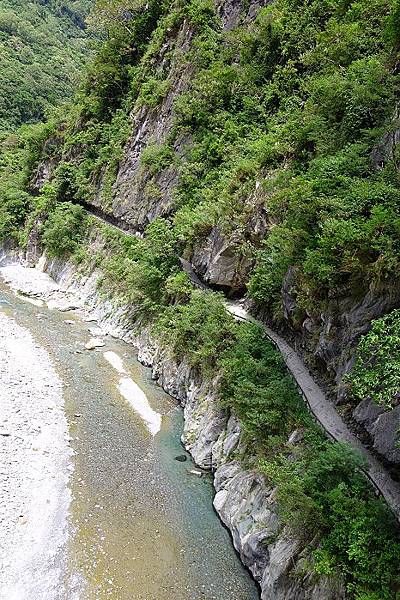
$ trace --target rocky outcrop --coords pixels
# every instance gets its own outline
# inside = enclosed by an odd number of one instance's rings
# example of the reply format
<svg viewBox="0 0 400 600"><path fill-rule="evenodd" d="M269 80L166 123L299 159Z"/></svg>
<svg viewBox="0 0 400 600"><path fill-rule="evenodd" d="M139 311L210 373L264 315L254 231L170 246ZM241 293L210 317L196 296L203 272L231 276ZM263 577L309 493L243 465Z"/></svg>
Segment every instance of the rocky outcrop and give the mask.
<svg viewBox="0 0 400 600"><path fill-rule="evenodd" d="M62 146L62 138L58 136L50 136L45 142L41 151L41 155L42 157L30 182L29 186L31 191L36 194L40 192L45 184L50 181L59 162L60 158L60 150Z"/></svg>
<svg viewBox="0 0 400 600"><path fill-rule="evenodd" d="M142 151L147 147L161 148L166 142L174 121L174 105L176 98L188 88L193 67L190 62L183 59L191 47L193 32L188 21L184 21L179 31L172 31L161 49L154 70L160 81L169 82L168 90L160 105L154 108L149 106L135 107L132 113L132 131L123 153L113 191L112 213L119 219L142 229L158 216L166 216L170 212L173 199L173 191L178 181L177 171L173 164L159 168L155 174L142 163ZM185 154L185 146L190 144L190 138L182 136L174 144L173 151L179 156ZM101 203L100 195L96 202Z"/></svg>
<svg viewBox="0 0 400 600"><path fill-rule="evenodd" d="M247 278L252 262L249 257L240 253L240 245L237 240L227 238L219 227L214 227L205 242L194 247L192 261L193 265L204 281L210 285L228 289L232 292L239 292L244 290Z"/></svg>
<svg viewBox="0 0 400 600"><path fill-rule="evenodd" d="M389 128L378 141L371 153L371 164L373 169L377 171L383 169L387 162L393 160L396 162L396 152L400 139L400 106L397 105ZM395 165L398 169L398 164Z"/></svg>
<svg viewBox="0 0 400 600"><path fill-rule="evenodd" d="M31 185L33 191L38 192L42 189L45 184L50 180L53 174L56 164L53 159L47 158L41 162L38 166Z"/></svg>
<svg viewBox="0 0 400 600"><path fill-rule="evenodd" d="M294 537L289 530L281 528L276 512L277 508L274 490L267 487L265 482L259 474L243 470L239 462L228 462L217 469L215 476L215 487L217 491L214 501L214 505L222 520L233 533L233 542L245 564L251 563L250 569L262 588L262 599L287 600L301 600L312 599L337 600L346 598L345 588L340 581L324 578L317 581L310 574L310 565L312 558L308 550L304 550L302 542Z"/></svg>
<svg viewBox="0 0 400 600"><path fill-rule="evenodd" d="M42 219L37 218L33 224L28 237L26 256L26 260L29 266L35 266L38 262L43 253L43 247L41 243L41 236L40 234L43 223Z"/></svg>
<svg viewBox="0 0 400 600"><path fill-rule="evenodd" d="M327 300L324 310L317 314L305 312L298 304L295 291L297 270L293 267L288 270L283 283L282 294L284 320L282 328L284 334L290 338L297 351L301 354L315 371L321 375L337 403L342 404L348 403L348 385L342 379L353 367L357 347L360 337L368 332L372 321L400 306L400 287L397 281L383 282L378 289L372 285L358 298L346 296L345 292ZM369 399L366 399L353 409L352 414L354 421L363 427L367 436L371 441L371 447L386 460L396 466L400 464L400 451L397 447L400 440L399 408L384 409L373 404ZM267 321L269 315L261 315Z"/></svg>
<svg viewBox="0 0 400 600"><path fill-rule="evenodd" d="M355 349L360 336L368 332L372 321L389 312L400 304L400 287L397 282L384 283L378 288L371 285L359 298L347 296L345 292L339 293L334 297L328 299L323 310L317 313L306 312L299 306L296 295L296 284L297 270L291 266L286 274L282 288L283 315L287 325L297 342L298 349L316 357L324 367L336 384L340 384L344 374L348 372L353 363ZM339 401L344 398L340 396ZM341 393L345 392L344 388Z"/></svg>
<svg viewBox="0 0 400 600"><path fill-rule="evenodd" d="M396 406L394 409L388 410L381 406L376 404L371 398L366 398L357 406L353 412L353 416L358 423L364 427L371 437L374 450L391 463L400 464L400 454L399 441L400 437L399 433L400 429L400 406Z"/></svg>
<svg viewBox="0 0 400 600"><path fill-rule="evenodd" d="M257 181L254 190L243 202L242 209L238 212L243 216L242 223L238 226L232 214L232 224L222 223L216 223L206 237L200 238L193 245L191 253L191 262L196 271L208 285L222 288L230 294L245 294L249 274L254 263L254 258L246 247L258 247L265 236L269 225L267 212L265 206L265 197L259 181Z"/></svg>
<svg viewBox="0 0 400 600"><path fill-rule="evenodd" d="M260 9L269 4L271 0L250 0L250 2L243 0L215 0L217 12L221 20L223 28L227 31L230 31L239 25L241 20L246 22L254 19L258 13Z"/></svg>

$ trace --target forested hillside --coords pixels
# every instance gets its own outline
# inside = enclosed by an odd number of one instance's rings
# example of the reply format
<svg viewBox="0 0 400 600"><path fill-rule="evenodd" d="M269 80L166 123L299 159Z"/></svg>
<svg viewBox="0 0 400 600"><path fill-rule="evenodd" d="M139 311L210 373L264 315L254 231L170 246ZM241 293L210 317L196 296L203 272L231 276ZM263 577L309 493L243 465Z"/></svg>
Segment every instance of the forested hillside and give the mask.
<svg viewBox="0 0 400 600"><path fill-rule="evenodd" d="M400 384L396 346L400 300L400 180L398 171L400 6L397 0L326 0L225 1L199 0L98 1L93 20L104 40L72 102L60 113L4 148L0 176L0 238L26 247L33 242L50 256L71 259L86 273L100 267L102 291L131 306L131 319L152 328L153 335L205 379L218 382L221 406L241 420L248 460L276 487L281 519L313 553L312 565L304 559L300 567L313 576L343 582L345 594L328 597L385 600L398 598L400 537L394 520L360 475L361 460L347 448L326 440L312 422L282 362L256 326L239 326L225 311L221 295L194 290L177 257L184 257L215 291L245 298L253 310L293 339L335 398L338 394L349 422L362 424L367 441L398 475L398 403ZM141 235L126 237L90 219L83 205ZM379 319L362 343L355 371L351 374L359 341L370 329L372 319ZM293 452L286 441L294 430L300 440ZM364 402L370 411L366 417L357 405ZM305 574L296 570L290 576L300 580ZM14 125L23 118L16 113Z"/></svg>
<svg viewBox="0 0 400 600"><path fill-rule="evenodd" d="M87 55L88 38L85 22L92 0L1 0L0 5L0 132L23 124L42 120L48 109L57 105L68 98L77 83Z"/></svg>

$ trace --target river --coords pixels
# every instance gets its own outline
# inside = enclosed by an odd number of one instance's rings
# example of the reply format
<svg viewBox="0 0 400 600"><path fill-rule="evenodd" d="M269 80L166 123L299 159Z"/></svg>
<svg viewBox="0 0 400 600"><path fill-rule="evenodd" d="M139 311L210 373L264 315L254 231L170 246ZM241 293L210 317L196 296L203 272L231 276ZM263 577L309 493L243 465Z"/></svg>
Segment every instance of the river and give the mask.
<svg viewBox="0 0 400 600"><path fill-rule="evenodd" d="M39 596L36 600L256 600L259 596L258 590L234 551L229 534L222 525L212 507L213 490L210 475L199 476L190 472L196 469L180 443L183 413L177 403L152 381L150 370L139 364L133 347L109 336L104 338L105 346L90 351L83 348L91 336L89 330L97 324L86 322L78 312L64 313L33 304L11 292L5 284L0 283L0 311L30 332L36 342L46 350L63 385L64 404L73 456L69 485L71 492L65 565L60 558L60 581L54 598ZM28 594L19 600L34 600Z"/></svg>

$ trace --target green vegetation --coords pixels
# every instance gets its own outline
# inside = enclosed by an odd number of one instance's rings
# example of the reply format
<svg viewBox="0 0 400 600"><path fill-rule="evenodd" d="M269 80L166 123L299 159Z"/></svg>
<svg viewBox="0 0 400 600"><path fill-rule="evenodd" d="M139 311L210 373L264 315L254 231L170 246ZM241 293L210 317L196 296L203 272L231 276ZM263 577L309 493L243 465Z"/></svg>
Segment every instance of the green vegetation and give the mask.
<svg viewBox="0 0 400 600"><path fill-rule="evenodd" d="M373 322L371 329L361 340L357 348L357 357L355 366L347 380L350 384L351 395L359 401L367 397L371 397L376 402L389 409L398 403L400 388L400 361L399 357L400 337L400 310L398 309Z"/></svg>
<svg viewBox="0 0 400 600"><path fill-rule="evenodd" d="M51 153L52 145L48 140L57 127L50 122L44 125L39 123L51 111L69 98L76 87L88 55L89 38L85 23L85 19L92 4L92 0L52 0L44 2L16 0L0 0L0 7L0 239L13 239L21 243L27 240L23 228L27 215L31 216L28 224L32 225L36 204L29 189L32 176L40 158L45 160ZM70 251L75 247L71 244Z"/></svg>
<svg viewBox="0 0 400 600"><path fill-rule="evenodd" d="M51 126L40 124L22 126L17 132L0 134L0 240L11 239L18 241L23 241L23 226L27 216L32 210L32 197L29 191L29 183L34 167L42 153L43 145L51 130Z"/></svg>
<svg viewBox="0 0 400 600"><path fill-rule="evenodd" d="M150 178L172 165L179 171L180 183L176 192L174 224L177 235L188 249L217 222L226 235L247 230L237 249L253 255L257 264L249 280L249 295L259 303L273 308L279 304L281 283L289 265L297 267L293 292L302 310L318 310L328 298L364 294L367 282L378 282L393 275L399 264L400 201L396 160L388 160L383 170L371 170L371 153L384 132L398 126L393 120L400 79L395 70L397 51L395 31L398 6L386 0L335 2L328 0L278 0L261 11L251 27L243 24L230 33L223 33L209 1L135 2L127 16L123 4L98 2L92 19L105 39L71 108L58 119L58 154L65 156L57 176L64 177L68 168L68 198L80 200L101 191L104 207L109 207L117 168L129 130L129 114L133 106L155 109L171 88L168 69L157 62L162 44L171 39L186 18L196 33L189 52L173 59L195 66L189 89L178 97L175 103L176 121L166 145L153 144L143 150L141 161ZM268 234L262 241L245 228L252 214L246 200L256 192L257 204L263 206L269 226ZM174 156L173 143L182 133L191 134L193 145L184 161ZM173 42L167 57L173 56Z"/></svg>
<svg viewBox="0 0 400 600"><path fill-rule="evenodd" d="M175 102L176 120L167 145L151 145L143 151L142 163L151 178L173 163L181 178L176 194L174 224L178 237L189 248L217 222L227 235L244 229L252 215L246 202L259 184L256 203L263 205L270 228L263 241L249 233L242 237L238 250L252 253L257 263L249 282L249 295L259 303L273 308L279 304L282 280L289 266L296 266L295 292L300 309L317 311L329 297L364 294L367 282L379 282L397 271L400 256L399 237L400 225L398 179L394 161L388 160L384 169L372 171L370 154L384 131L394 127L395 101L400 87L395 68L397 53L395 29L398 7L387 0L336 2L329 0L278 0L261 11L251 28L243 24L230 33L222 32L210 2L195 0L185 3L137 2L132 9L128 23L117 1L110 7L98 2L97 18L108 37L91 68L82 92L78 94L68 128L61 131L65 148L79 157L68 161L75 198L87 198L101 188L104 206L110 205L111 188L127 134L128 115L135 103L156 109L172 86L167 69L157 63L161 46L174 35L185 18L196 32L190 52L179 57L182 67L189 62L196 68L189 87ZM183 132L192 136L193 145L184 162L173 155L173 142Z"/></svg>
<svg viewBox="0 0 400 600"><path fill-rule="evenodd" d="M391 162L380 172L371 171L370 152L395 112L395 100L399 87L399 78L393 71L396 55L388 42L388 28L394 17L389 2L382 0L339 3L323 0L310 2L278 0L262 11L253 27L236 30L221 42L221 36L214 31L196 47L196 60L213 43L215 48L205 68L200 67L189 92L179 97L177 126L189 129L194 136L195 146L184 170L179 193L179 206L186 205L176 214L176 222L185 233L196 237L204 224L206 230L217 220L227 233L242 229L248 217L247 199L255 190L257 180L262 183L259 195L264 204L268 221L274 226L260 246L251 239L242 241L253 243L257 264L249 283L249 294L258 302L272 306L279 301L282 279L289 265L296 266L295 292L302 308L312 310L334 295L362 294L368 281L389 277L399 265L399 203L398 176ZM233 56L241 57L232 65Z"/></svg>
<svg viewBox="0 0 400 600"><path fill-rule="evenodd" d="M58 256L60 257L71 254L77 250L79 243L83 240L85 220L85 212L81 207L68 203L64 203L56 207L47 220L45 229L42 238L43 244L50 256Z"/></svg>
<svg viewBox="0 0 400 600"><path fill-rule="evenodd" d="M24 127L18 136L3 136L0 169L0 239L13 238L23 244L33 224L39 227L43 243L52 256L71 255L86 267L102 266L102 291L120 295L121 301L132 306L132 320L151 323L154 333L174 354L218 384L222 405L241 420L246 441L264 473L277 487L282 520L314 548L315 574L344 577L350 597L360 600L388 600L398 595L400 538L393 520L360 474L361 460L346 447L326 441L312 421L281 359L257 326L239 324L226 313L220 295L195 291L177 262L217 224L226 235L236 237L239 251L252 254L256 266L249 278L249 295L260 304L279 312L281 282L289 266L295 266L296 279L294 289L301 311L320 310L329 298L363 295L367 285L395 276L399 265L400 202L396 152L381 169L371 169L371 154L384 133L398 126L393 120L399 87L397 70L399 5L383 0L274 0L250 26L243 21L233 31L223 32L210 0L133 1L128 12L123 2L99 0L91 20L104 41L73 101L45 126ZM117 170L131 127L130 115L133 109L154 111L174 87L168 67L176 59L181 71L190 64L190 87L175 100L175 122L165 144L151 143L141 153L141 168L147 177L146 193L157 198L162 192L154 178L169 167L180 173L172 218L153 221L142 239L131 238L86 219L75 203L95 197L109 210ZM397 391L396 365L384 363L397 342L396 313L375 324L361 347L352 390L361 397L372 389L378 401L391 403ZM52 179L37 193L32 191L31 178L42 163L51 163ZM188 52L176 50L176 37L184 22L194 31ZM266 217L267 233L261 240L253 232L253 220L258 208ZM184 158L173 150L180 135L192 140ZM96 236L96 253L87 256L85 252L88 235ZM293 430L299 432L296 444L287 444Z"/></svg>
<svg viewBox="0 0 400 600"><path fill-rule="evenodd" d="M153 222L148 228L144 239L129 238L123 241L122 249L117 235L115 247L115 253L102 264L104 275L103 285L106 285L120 295L124 301L134 305L142 314L148 318L156 313L168 300L165 287L168 279L173 273L178 273L178 260L175 252L173 232L169 223L161 219Z"/></svg>
<svg viewBox="0 0 400 600"><path fill-rule="evenodd" d="M278 500L283 520L301 535L317 535L320 540L320 546L314 553L314 569L318 574L330 576L340 573L346 578L349 596L364 600L380 600L397 598L396 591L399 585L398 560L400 545L395 519L389 515L385 506L372 495L358 469L363 462L344 445L330 443L313 433L307 432L301 448L297 448L297 460L293 461L293 452L282 453L273 461L263 461L264 472L278 486Z"/></svg>
<svg viewBox="0 0 400 600"><path fill-rule="evenodd" d="M88 37L85 26L85 18L91 5L91 0L52 0L44 2L20 0L1 0L0 5L0 132L15 128L25 123L30 123L42 120L48 111L68 98L76 86L87 56Z"/></svg>

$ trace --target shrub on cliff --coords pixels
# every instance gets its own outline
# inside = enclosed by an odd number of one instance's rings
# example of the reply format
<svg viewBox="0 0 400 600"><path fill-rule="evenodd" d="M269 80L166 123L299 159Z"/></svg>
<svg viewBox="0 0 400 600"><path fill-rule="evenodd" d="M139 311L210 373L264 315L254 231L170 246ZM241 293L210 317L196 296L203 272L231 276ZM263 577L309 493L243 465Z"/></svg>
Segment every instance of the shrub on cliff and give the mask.
<svg viewBox="0 0 400 600"><path fill-rule="evenodd" d="M318 539L318 549L315 553L315 570L319 575L331 576L340 571L346 578L350 597L389 600L395 597L400 582L397 568L400 546L395 519L381 500L376 498L360 471L363 461L348 446L328 441L320 435L314 433L305 435L299 457L293 461L293 449L289 448L273 460L262 460L262 467L269 480L276 485L280 514L284 522L304 539Z"/></svg>
<svg viewBox="0 0 400 600"><path fill-rule="evenodd" d="M86 215L84 210L79 206L67 203L57 205L53 212L50 213L43 227L42 236L43 243L49 255L57 257L67 256L76 251L78 246L83 240L86 221Z"/></svg>
<svg viewBox="0 0 400 600"><path fill-rule="evenodd" d="M350 393L353 398L359 401L369 397L378 404L382 405L386 408L391 408L398 403L400 391L400 362L399 358L400 336L400 310L396 309L383 317L372 322L371 330L362 338L357 348L356 363L350 375L345 378L350 385Z"/></svg>

